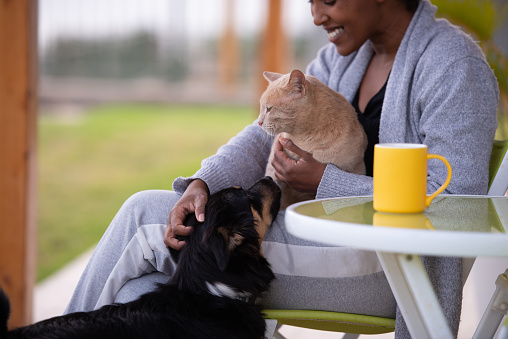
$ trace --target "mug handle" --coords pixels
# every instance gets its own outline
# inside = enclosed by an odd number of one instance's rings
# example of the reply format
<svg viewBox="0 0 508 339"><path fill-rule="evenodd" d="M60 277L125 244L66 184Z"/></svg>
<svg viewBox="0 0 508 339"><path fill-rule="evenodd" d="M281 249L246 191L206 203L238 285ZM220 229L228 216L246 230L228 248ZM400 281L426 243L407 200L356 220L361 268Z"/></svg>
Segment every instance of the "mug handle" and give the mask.
<svg viewBox="0 0 508 339"><path fill-rule="evenodd" d="M428 207L434 198L443 191L447 187L451 180L452 172L451 166L445 157L435 154L428 154L426 159L437 159L443 161L447 168L447 177L444 183L432 194L426 198L425 203L426 207Z"/></svg>

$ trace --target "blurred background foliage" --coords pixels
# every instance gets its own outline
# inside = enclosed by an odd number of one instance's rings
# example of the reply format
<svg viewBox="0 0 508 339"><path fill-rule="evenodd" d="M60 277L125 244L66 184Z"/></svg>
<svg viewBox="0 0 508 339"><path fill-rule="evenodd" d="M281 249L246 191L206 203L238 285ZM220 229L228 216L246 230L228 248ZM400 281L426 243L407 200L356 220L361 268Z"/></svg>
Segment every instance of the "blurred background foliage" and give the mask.
<svg viewBox="0 0 508 339"><path fill-rule="evenodd" d="M486 56L489 63L498 79L500 91L500 99L498 113L498 119L499 125L496 138L501 139L508 139L508 59L494 40L495 33L506 21L508 17L508 2L497 2L489 0L431 0L438 8L438 14L446 18L450 21L462 27L465 31L469 33L478 41ZM508 37L505 33L504 38L508 42Z"/></svg>

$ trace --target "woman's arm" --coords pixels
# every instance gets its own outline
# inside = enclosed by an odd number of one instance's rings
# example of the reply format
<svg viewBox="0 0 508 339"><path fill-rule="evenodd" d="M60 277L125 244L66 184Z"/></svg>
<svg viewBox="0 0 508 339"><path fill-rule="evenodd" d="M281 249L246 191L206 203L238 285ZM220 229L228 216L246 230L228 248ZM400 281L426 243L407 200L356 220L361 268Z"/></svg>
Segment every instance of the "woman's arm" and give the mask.
<svg viewBox="0 0 508 339"><path fill-rule="evenodd" d="M192 176L188 178L178 177L173 184L173 189L178 193L183 193L189 184L193 180L198 178L204 181L208 187L211 194L223 188L238 185L244 187L248 187L265 174L266 167L271 147L274 138L266 134L256 122L254 123L248 126L226 144L218 149L216 154L207 158L202 161L200 169Z"/></svg>
<svg viewBox="0 0 508 339"><path fill-rule="evenodd" d="M257 180L264 175L273 138L269 136L254 122L234 137L225 145L219 148L216 154L202 161L201 167L193 176L186 178L180 177L175 180L173 184L174 191L183 195L171 210L168 219L168 226L165 232L164 241L167 246L180 250L186 243L178 240L177 236L186 236L193 230L183 224L186 216L191 213L195 213L197 219L201 221L206 218L205 209L209 194L216 192L223 188L238 185L245 187L249 187Z"/></svg>

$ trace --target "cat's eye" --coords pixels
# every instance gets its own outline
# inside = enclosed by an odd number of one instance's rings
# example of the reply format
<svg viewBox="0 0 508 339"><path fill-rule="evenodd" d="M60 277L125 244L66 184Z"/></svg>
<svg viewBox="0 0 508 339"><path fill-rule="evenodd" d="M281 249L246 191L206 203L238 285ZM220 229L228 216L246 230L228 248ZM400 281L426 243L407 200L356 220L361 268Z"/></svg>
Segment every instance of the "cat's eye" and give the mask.
<svg viewBox="0 0 508 339"><path fill-rule="evenodd" d="M266 108L266 113L268 113L272 110L272 106L270 106Z"/></svg>

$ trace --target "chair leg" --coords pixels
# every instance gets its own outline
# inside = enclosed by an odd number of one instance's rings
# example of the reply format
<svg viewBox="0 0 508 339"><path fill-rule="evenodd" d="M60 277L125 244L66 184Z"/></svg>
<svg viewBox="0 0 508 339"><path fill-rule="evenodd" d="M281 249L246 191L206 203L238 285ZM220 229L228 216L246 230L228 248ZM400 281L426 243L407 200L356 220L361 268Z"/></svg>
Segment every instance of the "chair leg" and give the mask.
<svg viewBox="0 0 508 339"><path fill-rule="evenodd" d="M473 339L492 338L495 334L503 318L508 313L508 268L504 273L499 275L496 281L496 289L486 309L474 334Z"/></svg>
<svg viewBox="0 0 508 339"><path fill-rule="evenodd" d="M359 334L345 333L343 337L341 338L344 339L357 339L359 336Z"/></svg>
<svg viewBox="0 0 508 339"><path fill-rule="evenodd" d="M264 338L266 339L270 339L274 338L278 339L277 334L277 332L281 325L278 324L276 319L265 319L266 327Z"/></svg>

